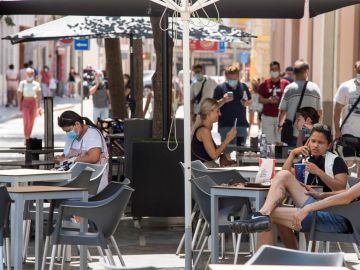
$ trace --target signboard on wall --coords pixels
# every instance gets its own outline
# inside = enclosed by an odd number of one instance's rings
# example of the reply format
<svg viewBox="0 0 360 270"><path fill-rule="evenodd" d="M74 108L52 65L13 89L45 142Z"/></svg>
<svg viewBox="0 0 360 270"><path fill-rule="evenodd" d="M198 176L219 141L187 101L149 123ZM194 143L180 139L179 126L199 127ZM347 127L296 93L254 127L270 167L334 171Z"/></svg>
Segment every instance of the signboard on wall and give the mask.
<svg viewBox="0 0 360 270"><path fill-rule="evenodd" d="M218 49L218 42L210 41L190 40L190 50L195 51L217 51Z"/></svg>
<svg viewBox="0 0 360 270"><path fill-rule="evenodd" d="M75 39L74 42L74 49L78 51L90 50L90 46L89 39Z"/></svg>

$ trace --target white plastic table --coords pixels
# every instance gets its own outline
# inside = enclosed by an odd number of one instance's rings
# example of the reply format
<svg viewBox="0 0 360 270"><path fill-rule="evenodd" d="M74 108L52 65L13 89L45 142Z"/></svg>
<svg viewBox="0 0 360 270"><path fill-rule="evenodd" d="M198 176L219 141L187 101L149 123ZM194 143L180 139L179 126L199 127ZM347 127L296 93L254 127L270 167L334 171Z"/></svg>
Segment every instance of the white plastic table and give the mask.
<svg viewBox="0 0 360 270"><path fill-rule="evenodd" d="M256 212L260 209L264 202L267 194L270 188L254 188L239 186L216 186L211 188L211 263L217 263L219 255L218 230L218 226L219 198L224 197L246 197L255 199L254 200Z"/></svg>
<svg viewBox="0 0 360 270"><path fill-rule="evenodd" d="M35 218L36 222L35 235L35 269L41 269L43 245L43 200L60 199L80 199L83 201L88 201L88 193L87 189L50 186L25 186L21 187L11 187L7 189L14 203L14 209L11 221L11 253L14 269L21 270L22 268L22 258L23 236L23 223L24 203L28 200L36 200L36 214ZM81 246L80 253L80 269L87 269L86 254L86 246ZM87 223L85 219L81 219L80 226L81 231L87 231Z"/></svg>

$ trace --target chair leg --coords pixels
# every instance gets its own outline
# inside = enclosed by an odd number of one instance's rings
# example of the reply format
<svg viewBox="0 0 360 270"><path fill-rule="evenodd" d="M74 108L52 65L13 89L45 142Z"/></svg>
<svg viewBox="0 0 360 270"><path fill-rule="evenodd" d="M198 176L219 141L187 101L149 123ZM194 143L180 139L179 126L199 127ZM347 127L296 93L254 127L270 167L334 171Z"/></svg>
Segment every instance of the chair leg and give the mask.
<svg viewBox="0 0 360 270"><path fill-rule="evenodd" d="M325 249L326 253L329 253L330 251L330 241L326 241L325 244L326 242Z"/></svg>
<svg viewBox="0 0 360 270"><path fill-rule="evenodd" d="M110 239L113 246L114 247L118 257L120 261L122 266L124 267L126 266L122 256L119 249L115 239L113 235L109 237L111 238Z"/></svg>
<svg viewBox="0 0 360 270"><path fill-rule="evenodd" d="M0 246L0 270L1 270L5 269L3 267L4 264L3 259L4 256L3 255L4 249L3 251L3 246Z"/></svg>
<svg viewBox="0 0 360 270"><path fill-rule="evenodd" d="M197 223L194 233L192 243L192 249L194 249L196 243L197 237L199 233L201 227L202 219L203 218L199 218L197 222Z"/></svg>
<svg viewBox="0 0 360 270"><path fill-rule="evenodd" d="M240 250L241 238L242 234L240 234L242 233L238 234L237 238L236 247L234 251L234 264L237 264L239 251Z"/></svg>
<svg viewBox="0 0 360 270"><path fill-rule="evenodd" d="M307 251L310 252L312 252L313 241L311 240L309 240Z"/></svg>
<svg viewBox="0 0 360 270"><path fill-rule="evenodd" d="M46 236L44 247L43 258L42 263L41 270L45 270L46 261L48 249L50 240L50 236Z"/></svg>
<svg viewBox="0 0 360 270"><path fill-rule="evenodd" d="M225 259L225 233L221 233L220 235L221 243L221 259Z"/></svg>
<svg viewBox="0 0 360 270"><path fill-rule="evenodd" d="M358 247L356 243L353 243L353 247L356 253L358 260L360 260L360 255Z"/></svg>
<svg viewBox="0 0 360 270"><path fill-rule="evenodd" d="M55 243L52 247L51 259L50 264L49 270L53 270L55 261L55 256L57 251L58 245L56 244Z"/></svg>
<svg viewBox="0 0 360 270"><path fill-rule="evenodd" d="M31 220L26 220L25 222L25 226L24 243L22 254L24 264L27 258L28 245L29 245L30 238Z"/></svg>
<svg viewBox="0 0 360 270"><path fill-rule="evenodd" d="M199 237L198 242L195 248L195 249L199 249L199 248L201 244L202 238L204 237L206 229L207 229L208 225L208 224L206 221L203 226L203 228Z"/></svg>
<svg viewBox="0 0 360 270"><path fill-rule="evenodd" d="M60 262L61 258L61 255L62 245L58 245L57 249L57 253L56 258L57 258L57 262Z"/></svg>
<svg viewBox="0 0 360 270"><path fill-rule="evenodd" d="M110 264L111 265L115 265L115 260L114 262L113 256L109 247L108 245L106 250L105 248L105 253L107 257Z"/></svg>
<svg viewBox="0 0 360 270"><path fill-rule="evenodd" d="M67 245L63 245L62 256L61 270L64 270L65 265L66 255Z"/></svg>
<svg viewBox="0 0 360 270"><path fill-rule="evenodd" d="M184 232L182 237L180 241L176 251L176 255L179 255L183 246L185 239L185 232Z"/></svg>
<svg viewBox="0 0 360 270"><path fill-rule="evenodd" d="M206 236L204 239L203 243L202 244L199 252L197 256L193 266L193 270L195 270L198 263L200 259L201 255L202 254L206 244L208 240L209 236Z"/></svg>
<svg viewBox="0 0 360 270"><path fill-rule="evenodd" d="M252 253L252 255L254 255L256 251L256 245L255 238L255 234L251 233L249 235L249 239L251 240L249 240L251 243L250 248L251 246L250 253Z"/></svg>

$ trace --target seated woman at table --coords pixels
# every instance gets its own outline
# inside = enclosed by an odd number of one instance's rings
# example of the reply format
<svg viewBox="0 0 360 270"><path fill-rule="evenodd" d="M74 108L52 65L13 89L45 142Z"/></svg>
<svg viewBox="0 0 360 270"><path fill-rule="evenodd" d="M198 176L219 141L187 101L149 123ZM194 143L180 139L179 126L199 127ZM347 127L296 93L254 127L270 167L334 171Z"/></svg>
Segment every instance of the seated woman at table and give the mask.
<svg viewBox="0 0 360 270"><path fill-rule="evenodd" d="M214 123L217 122L220 115L220 107L216 99L211 98L207 98L203 100L200 106L200 109L193 127L192 136L191 146L191 150L192 160L199 160L205 163L209 167L218 167L215 161L217 159L221 156L222 161L222 165L230 165L233 163L227 159L223 152L226 147L236 136L237 131L236 128L232 128L227 134L225 139L218 148L213 139L211 132Z"/></svg>
<svg viewBox="0 0 360 270"><path fill-rule="evenodd" d="M272 232L263 232L271 230L271 223L282 225L293 230L300 229L299 224L295 228L294 219L294 215L301 209L317 201L308 191L308 187L298 181L292 173L292 164L295 156L302 154L307 157L305 164L305 171L308 175L305 180L308 185L318 185L322 186L325 192L332 191L340 191L346 188L348 172L346 164L343 159L328 151L331 145L332 139L331 129L327 126L323 124L315 124L311 130L309 139L306 145L292 150L281 171L271 180L271 186L265 202L262 208L257 212L251 214L247 220L240 220L233 223L233 230L238 233L243 232L262 232L258 239L258 248L263 244L272 244ZM326 232L346 232L348 229L348 223L345 218L330 213L322 212L318 212L316 230ZM286 193L289 194L297 208L279 207ZM311 213L302 220L301 227L301 232L307 232L310 230L311 218Z"/></svg>
<svg viewBox="0 0 360 270"><path fill-rule="evenodd" d="M318 123L320 118L318 112L314 108L310 107L303 107L296 112L296 120L294 125L298 131L299 132L299 136L297 138L297 146L301 146L305 144L308 139L310 135L310 132L314 124Z"/></svg>
<svg viewBox="0 0 360 270"><path fill-rule="evenodd" d="M65 131L67 136L64 148L64 153L61 155L55 156L55 162L59 163L67 159L75 158L75 162L80 162L104 165L106 166L109 158L107 146L103 136L98 128L89 118L80 116L75 111L65 111L58 118L58 126L62 128L63 131ZM106 168L102 177L99 187L98 192L102 190L108 183L108 168Z"/></svg>

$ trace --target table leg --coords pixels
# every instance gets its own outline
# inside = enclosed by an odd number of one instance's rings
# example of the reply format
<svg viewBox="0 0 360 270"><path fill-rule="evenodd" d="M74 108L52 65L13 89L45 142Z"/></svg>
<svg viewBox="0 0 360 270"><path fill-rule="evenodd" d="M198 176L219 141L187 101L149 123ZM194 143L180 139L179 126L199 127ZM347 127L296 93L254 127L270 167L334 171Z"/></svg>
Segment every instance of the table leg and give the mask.
<svg viewBox="0 0 360 270"><path fill-rule="evenodd" d="M41 269L42 262L43 258L42 259L43 245L43 200L36 200L36 212L35 216L36 220L35 235L35 269Z"/></svg>
<svg viewBox="0 0 360 270"><path fill-rule="evenodd" d="M211 263L213 263L213 264L218 262L219 253L218 232L218 216L219 206L218 208L219 197L215 195L211 194Z"/></svg>
<svg viewBox="0 0 360 270"><path fill-rule="evenodd" d="M83 270L87 269L87 246L80 245L80 269ZM80 221L80 231L82 232L86 232L87 230L88 224L87 219L83 218L81 218ZM82 200L84 201L88 201L88 193L86 190L84 193L83 191L83 196Z"/></svg>
<svg viewBox="0 0 360 270"><path fill-rule="evenodd" d="M13 212L12 210L11 229L12 227L11 236L11 246L12 252L11 251L12 262L15 270L21 270L22 268L22 256L23 234L23 224L24 202L25 202L23 197L22 194L16 194L13 199L15 200L15 208Z"/></svg>

